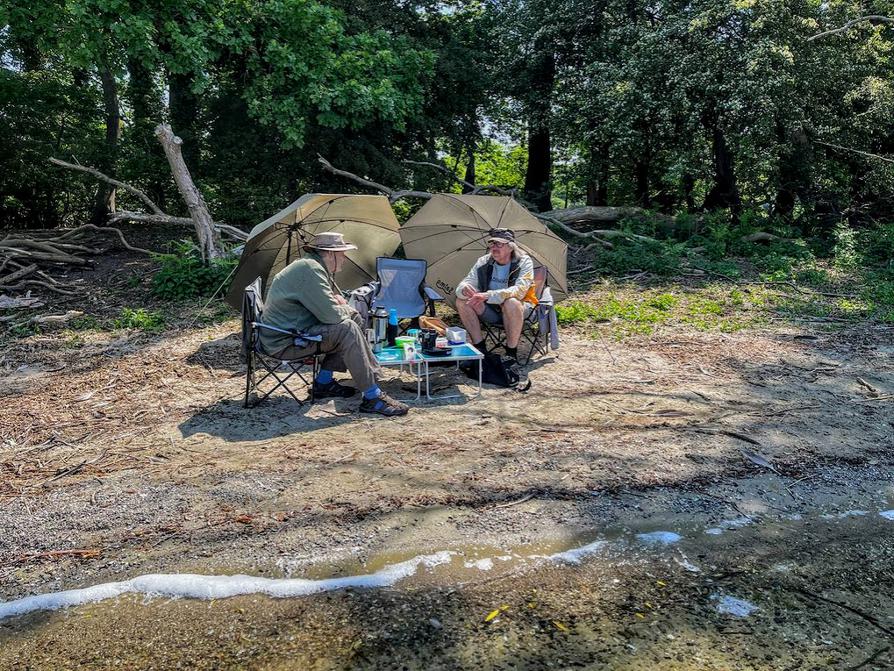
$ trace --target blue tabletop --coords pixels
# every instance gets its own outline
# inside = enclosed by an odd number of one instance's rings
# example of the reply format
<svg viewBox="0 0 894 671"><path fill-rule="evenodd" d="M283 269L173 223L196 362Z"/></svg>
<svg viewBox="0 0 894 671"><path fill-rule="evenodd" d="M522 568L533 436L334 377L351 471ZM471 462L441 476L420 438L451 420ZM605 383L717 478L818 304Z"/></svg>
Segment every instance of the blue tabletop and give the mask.
<svg viewBox="0 0 894 671"><path fill-rule="evenodd" d="M409 360L405 359L403 349L395 347L391 348L385 348L380 352L375 354L377 360L383 364L391 364L416 362L421 360L434 361L439 361L463 359L478 359L484 356L474 347L466 343L461 345L449 346L451 353L447 355L438 356L426 355L419 350L417 352L417 358Z"/></svg>

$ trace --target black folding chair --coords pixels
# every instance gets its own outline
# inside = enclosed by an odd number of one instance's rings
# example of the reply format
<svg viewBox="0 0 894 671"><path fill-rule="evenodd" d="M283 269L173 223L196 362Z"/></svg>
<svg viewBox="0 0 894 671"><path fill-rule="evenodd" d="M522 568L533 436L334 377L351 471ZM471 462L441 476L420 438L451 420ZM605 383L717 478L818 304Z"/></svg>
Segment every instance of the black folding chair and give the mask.
<svg viewBox="0 0 894 671"><path fill-rule="evenodd" d="M242 351L247 364L244 407L254 407L264 401L276 390L282 388L300 405L307 401L314 403L313 384L319 369L319 364L324 355L320 350L321 337L290 330L285 330L262 323L264 307L261 295L261 278L259 277L246 287L243 298L242 317ZM299 358L287 360L272 356L263 349L260 340L260 329L266 329L292 336L294 344L300 347L307 346L309 352ZM288 385L296 378L309 388L308 395L304 400L299 399ZM252 391L255 395L255 400L251 402ZM271 387L263 391L262 385Z"/></svg>
<svg viewBox="0 0 894 671"><path fill-rule="evenodd" d="M549 320L541 319L541 312L552 308L552 299L547 287L548 275L547 267L539 266L534 271L535 294L540 302L525 317L521 333L521 340L527 343L530 347L524 360L519 362L526 367L536 353L542 356L548 353L550 331ZM493 343L487 350L492 351L498 347L505 346L506 336L505 326L502 322L497 324L482 322L484 330L485 340Z"/></svg>

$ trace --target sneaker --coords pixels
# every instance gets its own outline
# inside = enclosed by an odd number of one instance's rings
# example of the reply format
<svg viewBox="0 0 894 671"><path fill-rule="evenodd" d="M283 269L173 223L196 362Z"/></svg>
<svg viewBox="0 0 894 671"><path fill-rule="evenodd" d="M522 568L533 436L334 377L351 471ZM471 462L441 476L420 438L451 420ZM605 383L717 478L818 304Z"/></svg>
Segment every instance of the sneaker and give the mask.
<svg viewBox="0 0 894 671"><path fill-rule="evenodd" d="M393 399L383 392L378 397L371 399L364 398L361 403L359 409L360 413L375 413L387 416L399 416L406 415L409 409L407 405Z"/></svg>
<svg viewBox="0 0 894 671"><path fill-rule="evenodd" d="M330 398L350 398L358 391L353 387L339 384L337 381L333 380L327 384L320 384L315 381L313 385L314 400Z"/></svg>
<svg viewBox="0 0 894 671"><path fill-rule="evenodd" d="M518 375L518 382L516 388L519 391L527 391L531 385L528 375L527 369L520 364L517 359L512 359L511 370Z"/></svg>

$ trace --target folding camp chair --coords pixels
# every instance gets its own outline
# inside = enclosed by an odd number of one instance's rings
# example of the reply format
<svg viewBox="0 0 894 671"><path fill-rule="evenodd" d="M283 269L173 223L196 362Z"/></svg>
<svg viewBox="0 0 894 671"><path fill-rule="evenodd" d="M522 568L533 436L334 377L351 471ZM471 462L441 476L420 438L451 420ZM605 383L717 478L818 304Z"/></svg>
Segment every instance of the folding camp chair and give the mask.
<svg viewBox="0 0 894 671"><path fill-rule="evenodd" d="M322 337L273 327L262 322L264 307L261 295L261 278L257 277L244 291L242 313L242 350L247 364L244 407L253 407L264 401L277 389L282 388L301 406L306 401L314 402L313 381L316 377L320 361L324 356L320 351L320 344ZM260 329L265 329L290 335L297 346L302 347L306 345L310 353L297 359L285 360L272 356L263 349L260 340ZM288 385L296 376L309 390L308 395L303 401L297 397ZM271 387L265 392L261 390L261 385L269 380ZM254 402L249 402L253 391L256 397Z"/></svg>
<svg viewBox="0 0 894 671"><path fill-rule="evenodd" d="M527 342L530 346L526 358L519 362L525 366L529 364L535 352L542 356L547 354L550 344L555 351L559 346L554 304L548 285L548 269L542 265L534 268L535 295L538 299L538 304L526 315L521 332L521 341ZM506 333L504 323L494 324L483 322L484 335L486 340L490 340L493 344L487 351L491 351L501 346L505 346Z"/></svg>
<svg viewBox="0 0 894 671"><path fill-rule="evenodd" d="M376 262L378 285L371 299L370 312L380 306L389 309L396 309L398 320L412 320L407 328L418 326L418 318L427 313L431 316L435 316L435 302L444 300L442 296L424 283L427 271L427 262L422 259L402 259L390 257L378 257Z"/></svg>

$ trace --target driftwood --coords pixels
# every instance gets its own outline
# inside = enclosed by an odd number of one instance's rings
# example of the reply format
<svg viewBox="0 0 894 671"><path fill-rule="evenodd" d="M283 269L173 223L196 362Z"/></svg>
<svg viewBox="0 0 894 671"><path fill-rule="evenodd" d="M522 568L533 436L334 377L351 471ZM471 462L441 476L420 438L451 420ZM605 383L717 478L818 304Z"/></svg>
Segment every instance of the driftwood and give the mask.
<svg viewBox="0 0 894 671"><path fill-rule="evenodd" d="M41 269L58 266L86 266L91 261L83 255L93 255L101 253L94 243L87 245L84 236L91 232L106 234L116 234L122 246L129 250L140 253L153 254L153 252L129 244L120 230L112 227L103 227L87 224L53 237L38 239L8 236L0 241L0 270L8 272L0 277L0 291L25 291L32 287L41 287L62 295L74 295L78 293L72 286L58 281Z"/></svg>
<svg viewBox="0 0 894 671"><path fill-rule="evenodd" d="M215 259L224 256L224 250L221 243L220 233L215 227L207 206L201 193L195 185L183 158L181 150L182 140L176 136L167 124L159 124L155 130L156 136L163 147L179 191L187 206L194 224L203 260Z"/></svg>

